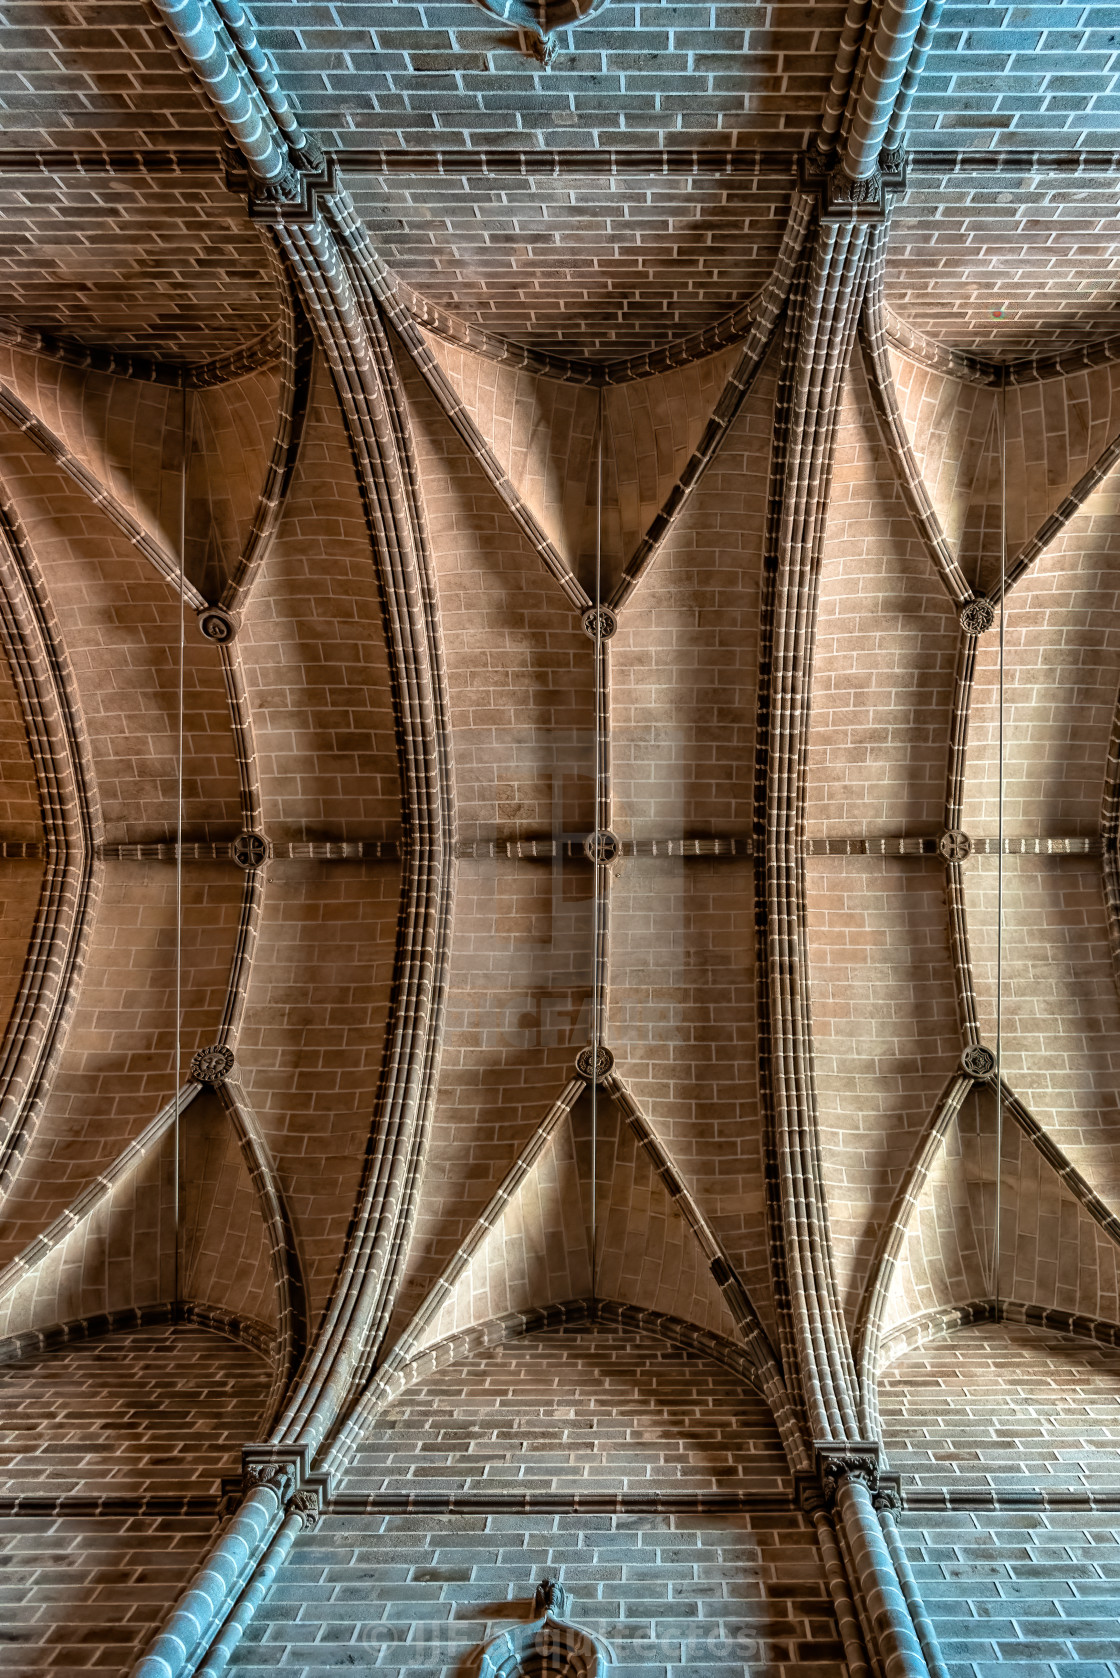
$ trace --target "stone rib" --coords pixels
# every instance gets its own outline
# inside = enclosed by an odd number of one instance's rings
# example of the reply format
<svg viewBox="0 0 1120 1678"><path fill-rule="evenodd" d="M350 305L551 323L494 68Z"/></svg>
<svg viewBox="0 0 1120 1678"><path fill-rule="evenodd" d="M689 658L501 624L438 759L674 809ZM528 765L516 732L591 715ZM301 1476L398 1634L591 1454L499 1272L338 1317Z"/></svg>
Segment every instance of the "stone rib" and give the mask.
<svg viewBox="0 0 1120 1678"><path fill-rule="evenodd" d="M399 1232L405 1228L434 1093L439 1021L445 993L453 831L443 675L432 580L419 521L415 475L390 372L391 357L384 330L368 303L362 307L334 236L319 217L308 228L280 224L275 231L334 375L355 451L380 581L390 657L405 805L403 880L392 1011L374 1131L347 1252L318 1339L274 1436L278 1442L299 1441L314 1449L332 1423L375 1346L377 1327L390 1310L399 1266Z"/></svg>

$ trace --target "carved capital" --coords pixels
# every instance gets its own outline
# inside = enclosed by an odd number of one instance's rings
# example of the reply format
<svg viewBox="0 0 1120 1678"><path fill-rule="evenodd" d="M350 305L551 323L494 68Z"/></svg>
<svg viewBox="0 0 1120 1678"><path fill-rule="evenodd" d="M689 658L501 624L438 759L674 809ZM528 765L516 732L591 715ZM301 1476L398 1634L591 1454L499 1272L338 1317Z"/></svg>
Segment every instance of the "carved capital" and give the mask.
<svg viewBox="0 0 1120 1678"><path fill-rule="evenodd" d="M322 1498L319 1489L315 1487L308 1487L295 1492L290 1501L289 1510L299 1515L304 1530L313 1530L317 1524L322 1511Z"/></svg>
<svg viewBox="0 0 1120 1678"><path fill-rule="evenodd" d="M309 1466L306 1448L280 1449L264 1444L245 1446L242 1452L242 1486L245 1493L266 1485L274 1490L283 1506L287 1506L296 1494L303 1489L308 1476Z"/></svg>
<svg viewBox="0 0 1120 1678"><path fill-rule="evenodd" d="M244 1490L248 1492L266 1486L274 1490L282 1505L286 1504L293 1495L295 1478L291 1464L282 1462L253 1462L245 1467L243 1479Z"/></svg>
<svg viewBox="0 0 1120 1678"><path fill-rule="evenodd" d="M313 159L306 150L299 156L301 168L291 164L276 181L264 183L252 176L245 166L240 153L231 147L226 153L226 183L229 190L246 194L250 220L274 225L282 223L300 226L312 225L319 213L319 199L338 190L337 165L333 157L322 159L315 168L305 167Z"/></svg>
<svg viewBox="0 0 1120 1678"><path fill-rule="evenodd" d="M902 1503L899 1477L895 1475L881 1475L878 1487L872 1498L874 1508L878 1511L894 1514L901 1511Z"/></svg>
<svg viewBox="0 0 1120 1678"><path fill-rule="evenodd" d="M881 1448L876 1440L836 1441L815 1442L815 1453L817 1476L826 1505L831 1508L843 1482L855 1480L863 1483L872 1494L879 1489Z"/></svg>

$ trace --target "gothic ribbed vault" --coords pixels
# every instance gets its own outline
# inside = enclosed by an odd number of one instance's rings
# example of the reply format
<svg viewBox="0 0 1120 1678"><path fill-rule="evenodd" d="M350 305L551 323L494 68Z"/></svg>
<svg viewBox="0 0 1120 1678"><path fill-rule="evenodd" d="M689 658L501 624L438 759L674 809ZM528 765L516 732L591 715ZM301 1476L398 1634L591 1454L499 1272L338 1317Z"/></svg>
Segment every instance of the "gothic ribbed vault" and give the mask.
<svg viewBox="0 0 1120 1678"><path fill-rule="evenodd" d="M843 5L255 3L232 0L11 0L0 33L0 733L0 1426L7 1431L0 1534L15 1591L3 1638L21 1675L94 1668L164 1678L255 1668L605 1673L607 1666L837 1678L1120 1675L1111 1628L1120 1415L1120 586L1120 275L1116 16L1106 7L855 0Z"/></svg>

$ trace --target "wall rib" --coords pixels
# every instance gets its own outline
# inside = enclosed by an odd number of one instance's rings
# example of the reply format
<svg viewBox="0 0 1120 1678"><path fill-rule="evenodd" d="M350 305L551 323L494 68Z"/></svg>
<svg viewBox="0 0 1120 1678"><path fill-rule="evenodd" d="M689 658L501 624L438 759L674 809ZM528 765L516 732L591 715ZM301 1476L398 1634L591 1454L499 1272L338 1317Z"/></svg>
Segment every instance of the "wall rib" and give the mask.
<svg viewBox="0 0 1120 1678"><path fill-rule="evenodd" d="M46 844L46 864L35 925L19 993L6 1028L0 1064L0 1192L7 1186L32 1134L60 1057L80 984L89 932L95 915L101 872L93 850L102 833L100 808L73 679L41 578L14 509L0 500L0 632L21 703L36 772Z"/></svg>

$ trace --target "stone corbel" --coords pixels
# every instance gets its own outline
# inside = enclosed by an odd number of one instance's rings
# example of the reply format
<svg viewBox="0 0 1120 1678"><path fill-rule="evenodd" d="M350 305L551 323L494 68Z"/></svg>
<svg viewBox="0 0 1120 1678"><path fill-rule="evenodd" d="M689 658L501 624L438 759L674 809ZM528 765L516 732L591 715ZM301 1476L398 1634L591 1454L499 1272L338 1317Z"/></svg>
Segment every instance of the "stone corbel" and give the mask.
<svg viewBox="0 0 1120 1678"><path fill-rule="evenodd" d="M338 193L338 168L333 156L326 156L318 169L302 168L291 170L294 183L282 196L271 183L263 183L250 173L239 150L231 145L224 150L226 186L229 190L246 196L250 220L270 225L285 224L311 227L318 217L320 198Z"/></svg>
<svg viewBox="0 0 1120 1678"><path fill-rule="evenodd" d="M821 222L869 222L877 225L886 221L890 196L906 187L907 155L901 147L880 153L879 166L870 176L858 179L849 176L840 163L813 148L802 155L799 161L799 178L802 192L817 197Z"/></svg>

